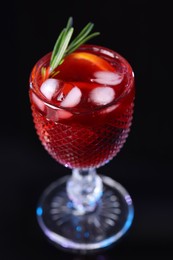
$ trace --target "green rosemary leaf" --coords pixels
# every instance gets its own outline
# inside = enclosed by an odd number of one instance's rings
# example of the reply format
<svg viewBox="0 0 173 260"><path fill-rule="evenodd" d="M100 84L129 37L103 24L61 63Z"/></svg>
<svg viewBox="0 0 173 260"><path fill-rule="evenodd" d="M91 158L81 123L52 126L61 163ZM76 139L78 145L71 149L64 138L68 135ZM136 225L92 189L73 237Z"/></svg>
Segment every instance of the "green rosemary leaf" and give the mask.
<svg viewBox="0 0 173 260"><path fill-rule="evenodd" d="M68 31L72 26L73 22L73 18L71 17L69 17L66 28Z"/></svg>
<svg viewBox="0 0 173 260"><path fill-rule="evenodd" d="M69 43L69 46L66 51L67 54L68 52L68 54L72 52L73 49L75 49L75 46L79 46L81 45L80 43L91 31L94 25L95 24L90 23L89 22L79 34L71 43L70 45Z"/></svg>
<svg viewBox="0 0 173 260"><path fill-rule="evenodd" d="M63 29L58 37L53 49L50 61L50 70L48 71L48 75L50 74L54 75L55 71L54 71L59 65L63 63L64 59L65 56L71 53L76 50L79 46L92 38L100 34L101 33L97 32L90 34L93 28L94 24L90 22L85 26L74 40L70 43L74 29L72 26L73 22L73 18L69 16L66 27ZM42 74L44 75L47 73L43 69Z"/></svg>
<svg viewBox="0 0 173 260"><path fill-rule="evenodd" d="M73 41L72 43L74 44L80 40L80 39L85 37L90 33L93 28L94 24L92 23L88 23L79 34Z"/></svg>
<svg viewBox="0 0 173 260"><path fill-rule="evenodd" d="M46 75L46 69L47 68L43 67L41 69L41 74L44 79Z"/></svg>
<svg viewBox="0 0 173 260"><path fill-rule="evenodd" d="M53 60L57 54L57 53L59 49L60 44L62 40L63 34L64 36L65 29L63 29L58 38L54 46L51 57L50 64L51 64Z"/></svg>
<svg viewBox="0 0 173 260"><path fill-rule="evenodd" d="M73 18L71 17L69 17L66 27L66 28L63 29L60 34L54 46L53 51L51 56L50 65L54 62L53 61L57 55L58 53L59 47L60 49L60 44L61 44L64 38L70 29L71 27L72 29Z"/></svg>
<svg viewBox="0 0 173 260"><path fill-rule="evenodd" d="M64 57L65 51L68 45L74 30L75 29L71 28L66 32L66 29L64 32L57 47L57 51L55 56L50 64L51 70L52 71L58 66L61 61L62 58Z"/></svg>
<svg viewBox="0 0 173 260"><path fill-rule="evenodd" d="M69 54L75 51L76 49L87 41L94 37L99 35L101 33L98 32L96 32L88 36L83 39L81 39L77 42L76 43L71 45L72 46L69 46L67 53L68 54Z"/></svg>

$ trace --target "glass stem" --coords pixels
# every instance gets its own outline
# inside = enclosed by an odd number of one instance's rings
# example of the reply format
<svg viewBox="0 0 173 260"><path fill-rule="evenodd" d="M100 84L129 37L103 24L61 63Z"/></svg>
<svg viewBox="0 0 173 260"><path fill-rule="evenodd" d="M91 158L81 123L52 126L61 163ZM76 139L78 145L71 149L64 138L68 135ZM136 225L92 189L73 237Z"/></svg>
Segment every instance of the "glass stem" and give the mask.
<svg viewBox="0 0 173 260"><path fill-rule="evenodd" d="M69 197L69 198L73 203L74 210L74 214L78 215L82 215L88 212L90 212L94 211L100 198L102 195L103 190L103 186L101 178L97 175L96 169L90 168L88 169L73 169L72 171L72 175L68 181L67 184L67 193Z"/></svg>

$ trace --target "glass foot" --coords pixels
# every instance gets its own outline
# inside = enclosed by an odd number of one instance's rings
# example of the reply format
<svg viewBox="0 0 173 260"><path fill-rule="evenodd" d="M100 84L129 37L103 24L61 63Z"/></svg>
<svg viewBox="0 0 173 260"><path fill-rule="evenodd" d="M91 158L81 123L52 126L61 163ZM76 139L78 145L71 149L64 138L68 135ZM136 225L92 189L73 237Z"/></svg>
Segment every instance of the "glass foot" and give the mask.
<svg viewBox="0 0 173 260"><path fill-rule="evenodd" d="M130 227L133 219L134 212L131 198L127 191L118 183L109 177L104 176L100 176L103 182L103 194L97 203L97 205L94 211L81 215L77 214L72 202L68 197L66 191L66 185L70 176L66 176L51 184L43 193L40 199L36 210L38 222L42 230L48 239L54 243L57 246L68 251L79 251L82 253L95 251L110 246L122 237Z"/></svg>

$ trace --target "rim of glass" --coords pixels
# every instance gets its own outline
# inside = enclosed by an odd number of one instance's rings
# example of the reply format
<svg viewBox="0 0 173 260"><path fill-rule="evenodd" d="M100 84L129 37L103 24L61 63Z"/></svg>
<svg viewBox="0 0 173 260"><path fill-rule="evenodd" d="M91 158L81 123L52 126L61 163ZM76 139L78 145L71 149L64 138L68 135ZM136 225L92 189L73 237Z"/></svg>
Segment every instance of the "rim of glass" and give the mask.
<svg viewBox="0 0 173 260"><path fill-rule="evenodd" d="M128 84L121 94L121 95L108 104L90 108L88 111L81 111L75 108L69 107L65 107L53 104L45 98L44 97L40 92L39 92L35 90L40 88L39 87L35 76L35 80L32 80L32 74L34 73L35 67L37 72L36 76L41 74L40 73L41 67L45 64L50 57L51 53L51 52L46 53L46 54L39 59L38 60L35 64L30 74L29 81L30 85L29 86L37 97L48 106L54 109L59 109L72 112L74 114L84 114L89 113L95 111L99 111L116 104L119 100L126 96L133 87L134 85L134 72L129 62L122 55L115 51L106 47L100 45L88 44L83 44L75 51L82 50L91 50L97 53L99 53L105 55L109 58L115 58L120 60L125 66L126 67L129 74L128 80Z"/></svg>

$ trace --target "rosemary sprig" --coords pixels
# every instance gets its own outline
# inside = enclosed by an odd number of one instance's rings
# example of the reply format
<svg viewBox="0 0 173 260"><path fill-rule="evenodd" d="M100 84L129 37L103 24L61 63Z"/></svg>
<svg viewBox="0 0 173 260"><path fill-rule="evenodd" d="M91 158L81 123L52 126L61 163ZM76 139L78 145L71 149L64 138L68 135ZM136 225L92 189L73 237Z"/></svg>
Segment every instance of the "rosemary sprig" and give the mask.
<svg viewBox="0 0 173 260"><path fill-rule="evenodd" d="M74 30L72 26L73 22L73 18L71 16L68 20L66 27L62 30L54 46L51 57L50 61L49 74L54 74L54 70L63 62L65 56L73 52L81 45L92 38L100 34L101 33L97 32L91 33L92 30L94 26L94 24L90 22L83 28L76 38L72 41L71 40ZM43 73L45 76L45 72L43 68Z"/></svg>

